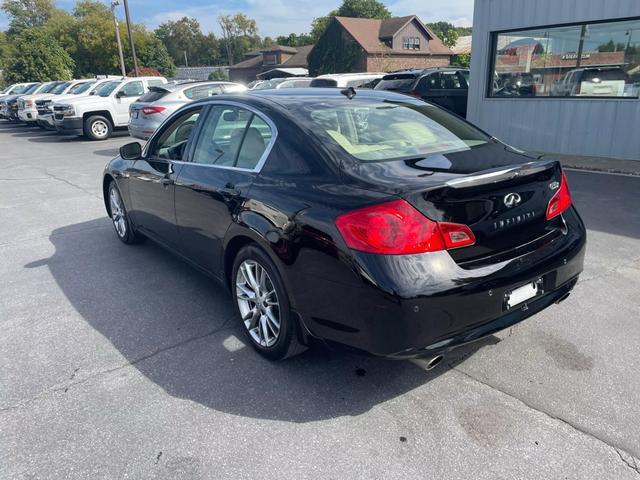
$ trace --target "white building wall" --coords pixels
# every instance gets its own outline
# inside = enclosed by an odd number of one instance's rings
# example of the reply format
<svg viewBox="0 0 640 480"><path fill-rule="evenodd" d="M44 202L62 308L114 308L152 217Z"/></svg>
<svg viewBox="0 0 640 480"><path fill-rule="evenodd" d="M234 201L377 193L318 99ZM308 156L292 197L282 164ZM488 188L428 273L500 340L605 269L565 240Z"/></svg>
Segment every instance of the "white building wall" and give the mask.
<svg viewBox="0 0 640 480"><path fill-rule="evenodd" d="M473 46L468 111L468 119L493 135L508 143L521 148L557 153L631 159L640 161L640 100L627 99L537 98L487 98L489 71L491 67L491 32L514 29L527 29L542 26L633 17L640 17L640 0L475 0L473 31Z"/></svg>

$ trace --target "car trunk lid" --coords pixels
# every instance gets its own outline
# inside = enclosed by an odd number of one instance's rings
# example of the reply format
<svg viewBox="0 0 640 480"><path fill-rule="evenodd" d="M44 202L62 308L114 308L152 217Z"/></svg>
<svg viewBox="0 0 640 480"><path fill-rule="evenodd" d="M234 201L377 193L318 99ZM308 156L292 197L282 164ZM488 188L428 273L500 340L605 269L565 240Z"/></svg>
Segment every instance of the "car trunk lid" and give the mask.
<svg viewBox="0 0 640 480"><path fill-rule="evenodd" d="M478 150L473 156L457 153L416 160L379 162L361 162L357 168L345 170L346 176L365 188L384 192L403 198L424 215L434 221L468 225L477 240L473 245L449 251L456 262L469 268L494 263L525 254L537 248L540 243L549 241L561 234L564 226L561 216L551 220L546 220L546 212L549 202L560 186L562 175L559 163L554 160L541 160L524 154L501 144L494 144ZM480 152L487 154L489 159L483 162ZM483 170L477 166L491 167Z"/></svg>

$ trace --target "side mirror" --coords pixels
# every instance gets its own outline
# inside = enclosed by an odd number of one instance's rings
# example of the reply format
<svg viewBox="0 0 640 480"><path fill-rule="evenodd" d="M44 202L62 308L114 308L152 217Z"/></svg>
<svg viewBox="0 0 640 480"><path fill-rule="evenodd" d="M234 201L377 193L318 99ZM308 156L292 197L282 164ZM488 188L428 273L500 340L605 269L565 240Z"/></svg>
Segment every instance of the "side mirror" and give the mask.
<svg viewBox="0 0 640 480"><path fill-rule="evenodd" d="M127 160L139 160L142 156L142 145L138 142L133 142L124 145L120 148L119 152L122 159Z"/></svg>
<svg viewBox="0 0 640 480"><path fill-rule="evenodd" d="M115 96L117 97L115 98L121 98L126 96L124 91L122 90L120 91L118 91Z"/></svg>

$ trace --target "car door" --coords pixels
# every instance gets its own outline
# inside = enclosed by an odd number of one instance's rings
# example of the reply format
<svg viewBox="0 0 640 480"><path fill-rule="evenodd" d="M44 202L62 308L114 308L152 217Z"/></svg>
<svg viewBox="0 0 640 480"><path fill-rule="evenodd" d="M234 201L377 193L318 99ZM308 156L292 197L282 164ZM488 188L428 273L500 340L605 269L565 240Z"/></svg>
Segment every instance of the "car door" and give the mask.
<svg viewBox="0 0 640 480"><path fill-rule="evenodd" d="M175 182L187 158L192 137L203 107L199 106L190 109L166 122L150 140L143 158L136 161L128 171L129 177L129 192L132 209L131 213L137 227L142 231L155 237L166 245L176 248L178 232L175 215Z"/></svg>
<svg viewBox="0 0 640 480"><path fill-rule="evenodd" d="M431 73L421 78L416 87L417 92L424 100L443 107L447 109L445 94L442 83L441 77L439 72Z"/></svg>
<svg viewBox="0 0 640 480"><path fill-rule="evenodd" d="M185 164L179 175L175 192L176 214L182 252L196 263L215 275L222 276L222 243L226 233L240 207L246 199L252 184L269 153L277 135L274 124L264 114L248 106L231 102L216 103L212 105L198 132L198 136L189 162Z"/></svg>
<svg viewBox="0 0 640 480"><path fill-rule="evenodd" d="M115 94L114 108L116 116L115 123L120 126L128 124L129 114L129 106L142 95L145 90L142 79L125 83Z"/></svg>

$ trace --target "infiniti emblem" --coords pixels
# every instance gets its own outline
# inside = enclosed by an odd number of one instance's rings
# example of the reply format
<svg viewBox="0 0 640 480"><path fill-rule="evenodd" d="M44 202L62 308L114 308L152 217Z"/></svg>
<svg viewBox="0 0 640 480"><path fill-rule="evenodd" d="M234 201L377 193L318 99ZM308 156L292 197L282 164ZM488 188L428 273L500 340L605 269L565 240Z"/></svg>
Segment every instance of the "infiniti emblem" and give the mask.
<svg viewBox="0 0 640 480"><path fill-rule="evenodd" d="M510 193L505 196L503 200L506 207L511 208L512 208L520 204L522 200L521 196L517 193Z"/></svg>

